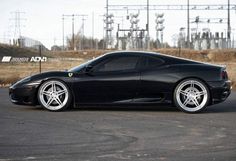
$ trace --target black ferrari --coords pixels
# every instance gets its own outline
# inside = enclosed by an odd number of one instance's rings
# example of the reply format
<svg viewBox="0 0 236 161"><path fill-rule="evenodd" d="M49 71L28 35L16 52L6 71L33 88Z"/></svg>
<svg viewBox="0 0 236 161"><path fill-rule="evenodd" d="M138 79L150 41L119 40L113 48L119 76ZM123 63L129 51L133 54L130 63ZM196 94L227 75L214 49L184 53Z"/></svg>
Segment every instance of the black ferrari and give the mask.
<svg viewBox="0 0 236 161"><path fill-rule="evenodd" d="M52 111L61 111L70 107L74 107L88 105L155 105L165 104L174 105L184 112L193 113L202 111L207 106L224 101L230 95L231 89L231 83L227 75L226 68L222 66L218 66L194 61L152 52L143 52L126 51L122 52L114 52L106 54L83 64L66 71L55 71L38 74L25 78L12 85L9 89L10 98L13 103L23 105L40 105L46 109Z"/></svg>

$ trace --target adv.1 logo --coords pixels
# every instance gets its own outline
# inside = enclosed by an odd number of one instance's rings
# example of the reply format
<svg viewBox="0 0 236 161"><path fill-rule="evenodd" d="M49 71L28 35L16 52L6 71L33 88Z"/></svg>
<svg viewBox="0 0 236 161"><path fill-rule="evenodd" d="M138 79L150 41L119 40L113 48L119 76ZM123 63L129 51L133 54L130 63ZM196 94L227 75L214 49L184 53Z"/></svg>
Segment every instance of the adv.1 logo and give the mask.
<svg viewBox="0 0 236 161"><path fill-rule="evenodd" d="M39 57L35 56L37 57L31 57L30 62L41 62L39 61L43 62L46 62L47 61L47 57Z"/></svg>

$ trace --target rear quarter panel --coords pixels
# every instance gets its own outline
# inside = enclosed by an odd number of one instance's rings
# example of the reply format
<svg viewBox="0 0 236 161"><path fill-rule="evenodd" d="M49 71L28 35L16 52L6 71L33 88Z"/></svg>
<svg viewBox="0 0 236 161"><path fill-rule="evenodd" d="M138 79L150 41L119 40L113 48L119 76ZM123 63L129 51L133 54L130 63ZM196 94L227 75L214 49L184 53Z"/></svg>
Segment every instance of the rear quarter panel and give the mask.
<svg viewBox="0 0 236 161"><path fill-rule="evenodd" d="M194 65L188 64L178 65L179 71L179 73L178 74L180 78L185 78L194 77L200 79L206 82L211 81L220 81L221 78L220 77L221 67L216 66L212 66L205 64L192 64Z"/></svg>

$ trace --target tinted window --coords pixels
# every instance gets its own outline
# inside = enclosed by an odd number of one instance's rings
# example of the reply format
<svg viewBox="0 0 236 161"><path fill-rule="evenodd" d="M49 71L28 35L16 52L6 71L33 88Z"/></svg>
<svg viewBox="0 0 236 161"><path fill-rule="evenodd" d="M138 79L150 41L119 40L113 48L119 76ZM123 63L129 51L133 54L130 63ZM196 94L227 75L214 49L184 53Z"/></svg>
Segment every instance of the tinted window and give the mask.
<svg viewBox="0 0 236 161"><path fill-rule="evenodd" d="M143 67L145 68L149 68L159 66L163 64L164 62L164 60L154 57L146 57L144 58Z"/></svg>
<svg viewBox="0 0 236 161"><path fill-rule="evenodd" d="M98 66L97 70L95 70L101 72L110 71L120 71L129 70L133 70L135 69L139 59L139 57L135 56L124 56L120 57L117 57L107 61L108 62L103 63L99 65Z"/></svg>

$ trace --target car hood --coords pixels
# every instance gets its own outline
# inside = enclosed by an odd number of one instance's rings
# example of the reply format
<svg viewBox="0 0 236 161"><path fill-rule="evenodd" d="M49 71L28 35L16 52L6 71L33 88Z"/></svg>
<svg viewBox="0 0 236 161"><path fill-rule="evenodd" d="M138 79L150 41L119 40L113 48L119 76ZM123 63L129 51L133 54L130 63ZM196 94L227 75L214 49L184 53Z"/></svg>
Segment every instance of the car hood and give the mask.
<svg viewBox="0 0 236 161"><path fill-rule="evenodd" d="M45 72L37 74L31 75L33 76L28 76L18 81L11 86L16 86L21 85L34 83L32 84L40 84L41 82L41 81L49 79L56 78L56 79L59 78L59 79L62 78L62 79L73 76L73 73L65 71L52 71L48 72Z"/></svg>

